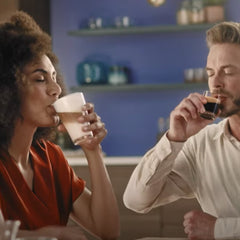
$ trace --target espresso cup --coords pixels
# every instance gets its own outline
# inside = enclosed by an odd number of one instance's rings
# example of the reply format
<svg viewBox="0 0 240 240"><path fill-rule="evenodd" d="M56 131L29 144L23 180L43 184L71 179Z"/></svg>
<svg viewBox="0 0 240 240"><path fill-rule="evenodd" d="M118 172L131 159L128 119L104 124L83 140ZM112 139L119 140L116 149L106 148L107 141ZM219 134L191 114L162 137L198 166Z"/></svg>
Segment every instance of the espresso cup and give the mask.
<svg viewBox="0 0 240 240"><path fill-rule="evenodd" d="M79 123L78 118L87 114L89 114L85 111L82 111L82 106L86 103L85 100L84 96L82 92L77 92L65 96L59 99L52 104L55 109L67 131L74 145L78 145L80 143L84 141L88 138L93 136L93 135L92 131L85 132L81 129L85 126L91 124L89 123Z"/></svg>
<svg viewBox="0 0 240 240"><path fill-rule="evenodd" d="M218 94L213 93L209 91L204 91L203 95L204 95L207 100L207 102L208 103L204 104L205 112L201 113L200 114L201 117L209 120L213 120L215 119L219 109L220 99L218 98Z"/></svg>

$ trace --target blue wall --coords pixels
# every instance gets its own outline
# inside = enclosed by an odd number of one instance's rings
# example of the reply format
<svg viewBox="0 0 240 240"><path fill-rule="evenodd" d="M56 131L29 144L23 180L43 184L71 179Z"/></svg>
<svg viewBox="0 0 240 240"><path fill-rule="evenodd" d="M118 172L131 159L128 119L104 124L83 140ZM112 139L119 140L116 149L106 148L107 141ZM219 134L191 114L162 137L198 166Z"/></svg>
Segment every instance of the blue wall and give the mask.
<svg viewBox="0 0 240 240"><path fill-rule="evenodd" d="M86 1L80 0L51 0L51 28L54 51L58 55L62 72L66 80L68 87L76 86L76 65L88 58L102 60L108 65L123 64L132 70L132 82L136 84L147 83L156 83L183 82L183 69L188 68L204 67L207 54L207 49L205 43L205 31L196 32L162 33L140 35L108 36L86 37L75 37L67 35L68 31L77 29L91 17L101 17L107 26L112 25L116 16L129 16L136 25L149 25L172 24L176 23L175 15L181 1L169 0L161 7L155 8L149 5L146 0L100 0L90 0ZM97 111L105 123L108 130L108 135L102 145L105 152L109 155L142 155L155 144L157 132L157 119L161 116L167 118L172 110L184 96L190 92L184 90L168 90L170 91L139 92L85 93L87 101L94 102ZM240 0L228 0L226 7L226 16L228 20L240 21Z"/></svg>

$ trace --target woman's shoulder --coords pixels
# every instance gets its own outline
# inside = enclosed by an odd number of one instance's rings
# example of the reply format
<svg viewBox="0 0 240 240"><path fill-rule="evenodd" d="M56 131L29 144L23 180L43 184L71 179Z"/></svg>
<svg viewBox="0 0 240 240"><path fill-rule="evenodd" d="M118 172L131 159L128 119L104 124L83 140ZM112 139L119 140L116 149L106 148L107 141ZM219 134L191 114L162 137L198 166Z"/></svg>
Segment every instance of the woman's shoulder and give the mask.
<svg viewBox="0 0 240 240"><path fill-rule="evenodd" d="M61 162L66 162L66 160L64 155L63 152L59 146L52 142L47 140L43 140L43 139L36 142L33 146L34 151L39 155L45 155L44 159L45 158L48 158L52 163ZM64 159L65 161L61 161Z"/></svg>
<svg viewBox="0 0 240 240"><path fill-rule="evenodd" d="M54 152L61 153L62 153L62 151L60 147L56 144L48 140L40 139L42 140L38 140L34 146L35 148L40 150L40 149L44 151L50 151L56 153Z"/></svg>

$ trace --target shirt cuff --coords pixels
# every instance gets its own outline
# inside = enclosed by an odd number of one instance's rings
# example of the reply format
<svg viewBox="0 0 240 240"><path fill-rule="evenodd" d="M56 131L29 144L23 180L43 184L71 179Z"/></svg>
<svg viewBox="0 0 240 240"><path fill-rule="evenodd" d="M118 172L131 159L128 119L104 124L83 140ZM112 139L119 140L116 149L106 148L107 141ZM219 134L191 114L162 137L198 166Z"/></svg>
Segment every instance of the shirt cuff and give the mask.
<svg viewBox="0 0 240 240"><path fill-rule="evenodd" d="M167 137L167 132L166 132L159 141L156 146L156 148L157 154L160 159L166 158L169 154L172 154L176 156L179 153L183 146L185 142L179 142L169 141L169 139Z"/></svg>
<svg viewBox="0 0 240 240"><path fill-rule="evenodd" d="M240 218L218 218L215 224L214 233L214 237L216 240L225 239L239 239L240 237Z"/></svg>

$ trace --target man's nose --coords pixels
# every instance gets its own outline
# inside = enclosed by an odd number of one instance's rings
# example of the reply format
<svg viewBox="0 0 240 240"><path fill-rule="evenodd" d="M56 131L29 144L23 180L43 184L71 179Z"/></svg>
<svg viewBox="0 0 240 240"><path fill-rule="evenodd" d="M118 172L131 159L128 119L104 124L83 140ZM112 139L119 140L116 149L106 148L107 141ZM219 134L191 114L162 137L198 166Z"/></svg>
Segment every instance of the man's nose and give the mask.
<svg viewBox="0 0 240 240"><path fill-rule="evenodd" d="M216 74L213 76L209 78L209 85L210 85L214 88L222 88L224 85L224 80L222 76L220 75L222 74L217 73L219 74Z"/></svg>

